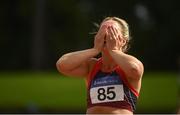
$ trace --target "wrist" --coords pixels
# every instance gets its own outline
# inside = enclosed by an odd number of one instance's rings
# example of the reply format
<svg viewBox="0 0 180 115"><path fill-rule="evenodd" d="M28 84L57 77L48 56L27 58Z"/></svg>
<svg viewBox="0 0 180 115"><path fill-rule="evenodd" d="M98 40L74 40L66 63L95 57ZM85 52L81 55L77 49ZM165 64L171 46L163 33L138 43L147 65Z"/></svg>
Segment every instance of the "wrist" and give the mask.
<svg viewBox="0 0 180 115"><path fill-rule="evenodd" d="M101 49L99 48L93 47L92 49L99 53L101 52Z"/></svg>
<svg viewBox="0 0 180 115"><path fill-rule="evenodd" d="M98 54L102 51L100 49L96 48L92 48L92 49L95 54Z"/></svg>

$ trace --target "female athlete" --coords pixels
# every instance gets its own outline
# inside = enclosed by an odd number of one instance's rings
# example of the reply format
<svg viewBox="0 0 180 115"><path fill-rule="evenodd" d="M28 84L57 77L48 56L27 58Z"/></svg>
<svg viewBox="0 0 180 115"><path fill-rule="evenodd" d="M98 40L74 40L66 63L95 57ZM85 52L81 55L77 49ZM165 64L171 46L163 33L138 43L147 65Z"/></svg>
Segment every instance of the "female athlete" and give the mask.
<svg viewBox="0 0 180 115"><path fill-rule="evenodd" d="M143 64L136 58L126 53L128 44L130 39L128 25L125 20L117 17L106 17L102 22L96 35L94 39L94 47L89 49L78 51L73 52L65 54L58 60L56 64L58 71L68 76L78 76L82 77L86 79L87 87L87 114L133 114L136 107L136 103L138 98L141 86L141 81L144 70ZM97 59L93 58L101 52L101 57Z"/></svg>

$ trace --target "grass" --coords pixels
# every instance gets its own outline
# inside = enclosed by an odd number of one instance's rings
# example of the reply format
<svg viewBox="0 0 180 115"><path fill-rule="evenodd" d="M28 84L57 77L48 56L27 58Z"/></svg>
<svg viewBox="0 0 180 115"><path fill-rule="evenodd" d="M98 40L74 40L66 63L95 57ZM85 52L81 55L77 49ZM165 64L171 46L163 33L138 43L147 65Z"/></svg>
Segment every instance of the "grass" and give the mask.
<svg viewBox="0 0 180 115"><path fill-rule="evenodd" d="M16 106L21 107L27 106L30 104L34 104L39 107L41 108L48 107L60 107L58 108L75 107L79 108L85 106L85 84L82 79L69 78L61 76L57 74L53 73L33 73L35 74L29 73L12 73L9 75L10 74L5 74L1 77L0 78L0 89L1 93L0 98L0 107Z"/></svg>
<svg viewBox="0 0 180 115"><path fill-rule="evenodd" d="M163 72L159 73L148 73L144 75L142 82L142 87L139 100L137 105L138 109L137 111L147 111L145 112L149 113L152 111L159 112L157 111L162 112L167 113L165 112L171 113L172 111L172 113L176 112L178 97L178 87L177 78L177 74L173 73Z"/></svg>
<svg viewBox="0 0 180 115"><path fill-rule="evenodd" d="M73 108L81 111L85 111L86 107L86 91L84 79L65 77L57 73L53 72L44 72L40 73L26 72L12 72L10 73L0 73L0 108L15 108L19 107L22 108L26 108L29 106L33 105L37 107L42 109L51 108L56 108L60 110L68 110ZM146 73L143 77L142 83L142 87L140 95L137 106L137 112L142 112L151 113L152 111L157 112L174 112L176 108L178 99L177 95L178 89L176 73L165 72L159 73Z"/></svg>

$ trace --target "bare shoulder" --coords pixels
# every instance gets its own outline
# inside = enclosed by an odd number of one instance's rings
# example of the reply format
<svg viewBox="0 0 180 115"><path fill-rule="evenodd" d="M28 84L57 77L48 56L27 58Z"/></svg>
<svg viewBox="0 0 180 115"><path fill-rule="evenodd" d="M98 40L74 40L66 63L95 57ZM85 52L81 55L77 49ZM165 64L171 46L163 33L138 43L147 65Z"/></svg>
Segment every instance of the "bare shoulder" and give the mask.
<svg viewBox="0 0 180 115"><path fill-rule="evenodd" d="M143 61L141 61L137 58L134 56L130 55L131 59L130 57L129 63L130 67L129 65L129 71L127 73L129 77L135 80L140 80L142 78L144 71L144 66L142 62Z"/></svg>
<svg viewBox="0 0 180 115"><path fill-rule="evenodd" d="M131 68L126 77L127 77L128 82L132 85L130 86L133 86L137 92L140 92L142 79L144 72L144 66L142 62L140 60L133 56L135 58L132 58L131 63Z"/></svg>
<svg viewBox="0 0 180 115"><path fill-rule="evenodd" d="M141 62L138 58L137 61L137 63L139 67L139 70L141 74L140 75L141 78L144 72L144 66L142 62L142 60Z"/></svg>
<svg viewBox="0 0 180 115"><path fill-rule="evenodd" d="M137 72L140 74L138 74L140 78L141 78L144 72L144 66L142 62L143 61L138 60L140 59L135 58L134 61L134 62L137 67L136 66L137 70Z"/></svg>

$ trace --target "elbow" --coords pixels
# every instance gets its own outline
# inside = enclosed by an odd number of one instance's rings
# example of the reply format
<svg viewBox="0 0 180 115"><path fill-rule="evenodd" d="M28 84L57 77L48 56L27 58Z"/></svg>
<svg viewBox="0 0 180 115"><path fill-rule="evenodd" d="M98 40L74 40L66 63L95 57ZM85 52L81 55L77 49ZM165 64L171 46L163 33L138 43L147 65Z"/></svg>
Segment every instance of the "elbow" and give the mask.
<svg viewBox="0 0 180 115"><path fill-rule="evenodd" d="M68 68L67 63L68 61L65 55L63 55L56 63L56 67L59 72L62 73Z"/></svg>
<svg viewBox="0 0 180 115"><path fill-rule="evenodd" d="M56 62L56 67L58 71L58 72L63 73L63 66L64 66L60 59Z"/></svg>
<svg viewBox="0 0 180 115"><path fill-rule="evenodd" d="M61 72L61 64L59 60L56 62L56 67L59 72Z"/></svg>
<svg viewBox="0 0 180 115"><path fill-rule="evenodd" d="M131 76L133 76L133 78L138 79L142 77L143 73L143 67L142 63L138 63L132 62L130 72L131 70L130 74L131 72Z"/></svg>

